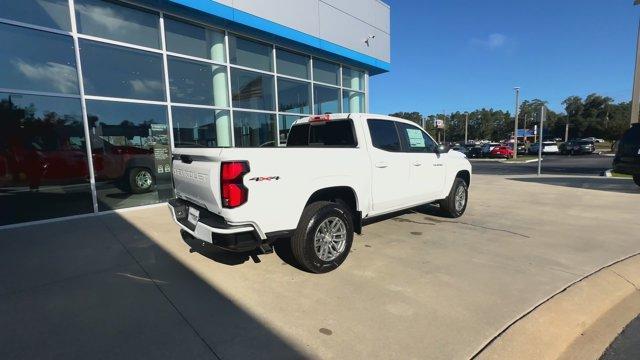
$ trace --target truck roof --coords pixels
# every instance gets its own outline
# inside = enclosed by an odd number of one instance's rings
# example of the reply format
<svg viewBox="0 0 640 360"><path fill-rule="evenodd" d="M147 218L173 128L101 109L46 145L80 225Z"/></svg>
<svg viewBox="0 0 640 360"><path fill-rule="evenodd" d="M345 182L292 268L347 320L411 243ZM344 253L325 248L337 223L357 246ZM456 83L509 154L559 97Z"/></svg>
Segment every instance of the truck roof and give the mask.
<svg viewBox="0 0 640 360"><path fill-rule="evenodd" d="M316 121L329 121L334 120L345 119L349 118L355 121L359 121L367 119L371 119L390 120L401 122L414 125L419 125L414 122L409 120L404 119L381 114L363 113L331 113L333 114L315 115L298 119L293 125L311 122Z"/></svg>

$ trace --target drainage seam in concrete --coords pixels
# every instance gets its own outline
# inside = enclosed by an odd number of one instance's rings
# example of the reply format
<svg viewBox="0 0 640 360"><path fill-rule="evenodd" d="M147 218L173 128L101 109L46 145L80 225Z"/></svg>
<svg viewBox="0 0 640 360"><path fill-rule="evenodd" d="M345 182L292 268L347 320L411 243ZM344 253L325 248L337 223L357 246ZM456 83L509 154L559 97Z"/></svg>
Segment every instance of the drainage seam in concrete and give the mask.
<svg viewBox="0 0 640 360"><path fill-rule="evenodd" d="M107 229L116 240L124 249L150 280L161 294L191 329L202 342L218 360L223 360L216 352L213 348L198 331L193 324L191 324L184 314L179 310L177 306L169 297L152 277L150 273L146 270L138 260L130 251L127 246L123 243L111 228L101 219L100 221Z"/></svg>
<svg viewBox="0 0 640 360"><path fill-rule="evenodd" d="M510 322L495 335L470 357L470 359L475 359L485 350L501 336L505 333L514 325L528 315L549 301L567 290L574 285L595 274L614 265L636 256L640 255L640 251L614 261L570 283L560 290L530 308ZM630 283L637 288L634 284Z"/></svg>

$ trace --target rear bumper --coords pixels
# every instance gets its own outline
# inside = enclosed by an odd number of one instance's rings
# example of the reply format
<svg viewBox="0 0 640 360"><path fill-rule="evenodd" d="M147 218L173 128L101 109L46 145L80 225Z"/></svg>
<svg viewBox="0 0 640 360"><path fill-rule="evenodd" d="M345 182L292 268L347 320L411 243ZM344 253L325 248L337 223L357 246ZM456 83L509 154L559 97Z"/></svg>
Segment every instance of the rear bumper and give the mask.
<svg viewBox="0 0 640 360"><path fill-rule="evenodd" d="M254 226L250 225L231 225L219 215L214 214L203 208L181 199L175 199L168 200L168 206L171 212L173 219L182 229L198 239L224 249L237 252L251 251L257 248L262 244L262 240L258 232ZM200 217L195 225L188 221L189 208L196 208L200 213Z"/></svg>

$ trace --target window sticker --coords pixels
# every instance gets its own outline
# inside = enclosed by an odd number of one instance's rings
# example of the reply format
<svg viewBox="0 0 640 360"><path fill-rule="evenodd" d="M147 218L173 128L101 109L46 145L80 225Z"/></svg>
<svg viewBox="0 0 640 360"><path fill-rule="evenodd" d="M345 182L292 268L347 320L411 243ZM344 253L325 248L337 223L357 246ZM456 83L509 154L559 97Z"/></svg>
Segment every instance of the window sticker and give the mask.
<svg viewBox="0 0 640 360"><path fill-rule="evenodd" d="M421 131L417 129L406 129L409 140L409 146L413 148L416 147L420 147L422 148L426 147L425 141L423 135Z"/></svg>

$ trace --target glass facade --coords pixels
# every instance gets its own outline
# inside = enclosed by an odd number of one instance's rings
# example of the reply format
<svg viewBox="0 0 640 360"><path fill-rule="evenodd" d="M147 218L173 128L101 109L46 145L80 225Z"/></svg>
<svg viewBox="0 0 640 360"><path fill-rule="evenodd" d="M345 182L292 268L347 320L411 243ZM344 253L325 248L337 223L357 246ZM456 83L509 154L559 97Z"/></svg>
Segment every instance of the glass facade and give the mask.
<svg viewBox="0 0 640 360"><path fill-rule="evenodd" d="M193 19L186 19L151 8L113 0L26 0L0 2L0 115L0 225L111 210L161 202L171 197L171 147L256 147L285 146L291 124L301 117L329 112L366 111L366 72L204 24Z"/></svg>

